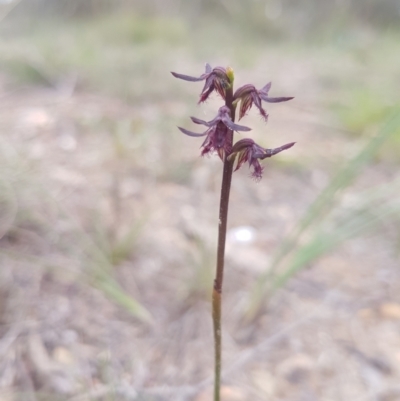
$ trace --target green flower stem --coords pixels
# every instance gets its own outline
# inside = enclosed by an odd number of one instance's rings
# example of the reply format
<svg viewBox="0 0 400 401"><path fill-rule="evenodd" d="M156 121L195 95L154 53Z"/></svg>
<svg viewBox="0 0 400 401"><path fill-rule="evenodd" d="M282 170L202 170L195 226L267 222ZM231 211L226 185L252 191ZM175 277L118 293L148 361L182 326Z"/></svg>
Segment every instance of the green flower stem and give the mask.
<svg viewBox="0 0 400 401"><path fill-rule="evenodd" d="M212 297L212 311L214 334L215 365L214 382L214 401L220 401L221 369L221 346L222 342L221 329L221 314L222 290L224 267L225 249L228 215L229 199L234 162L234 158L230 161L227 154L224 161L219 214L218 246L217 253L217 259L216 274ZM232 102L233 100L233 89L231 85L226 91L226 106L230 107L232 122L235 118L235 107ZM233 133L231 130L229 140L231 148L233 143Z"/></svg>

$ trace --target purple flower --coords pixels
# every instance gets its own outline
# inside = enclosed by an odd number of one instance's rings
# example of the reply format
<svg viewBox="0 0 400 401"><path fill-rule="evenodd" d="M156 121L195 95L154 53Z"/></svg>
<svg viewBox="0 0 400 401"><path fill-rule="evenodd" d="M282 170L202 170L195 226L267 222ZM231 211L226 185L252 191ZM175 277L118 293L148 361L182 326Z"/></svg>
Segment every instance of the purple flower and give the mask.
<svg viewBox="0 0 400 401"><path fill-rule="evenodd" d="M207 62L205 70L205 73L198 77L194 77L172 72L171 73L174 77L188 81L192 82L196 82L205 80L205 84L200 95L199 103L204 102L215 89L220 95L225 100L225 89L231 84L225 68L221 67L216 67L213 69Z"/></svg>
<svg viewBox="0 0 400 401"><path fill-rule="evenodd" d="M237 165L235 171L239 169L245 162L248 162L250 167L253 169L252 173L252 177L258 182L262 177L263 168L258 160L262 160L271 157L280 152L290 148L295 144L295 142L289 143L277 148L271 149L263 148L255 143L252 139L246 138L241 140L240 140L233 146L231 155L229 157L234 157L238 156Z"/></svg>
<svg viewBox="0 0 400 401"><path fill-rule="evenodd" d="M212 154L215 150L221 159L221 160L225 160L225 155L230 154L231 150L230 142L229 138L232 131L250 131L250 128L233 123L230 111L227 106L222 106L219 110L217 116L212 120L208 122L191 116L192 121L197 124L205 125L208 129L202 133L197 133L178 127L184 134L194 137L206 136L206 138L202 145L203 149L201 155Z"/></svg>
<svg viewBox="0 0 400 401"><path fill-rule="evenodd" d="M271 87L271 82L266 85L260 90L257 90L253 85L249 84L243 86L236 90L234 97L234 101L238 102L240 100L240 105L239 120L249 111L253 104L259 109L260 113L265 120L267 120L268 116L267 112L263 109L262 104L262 99L266 102L275 103L287 101L293 99L293 97L269 97L268 93Z"/></svg>

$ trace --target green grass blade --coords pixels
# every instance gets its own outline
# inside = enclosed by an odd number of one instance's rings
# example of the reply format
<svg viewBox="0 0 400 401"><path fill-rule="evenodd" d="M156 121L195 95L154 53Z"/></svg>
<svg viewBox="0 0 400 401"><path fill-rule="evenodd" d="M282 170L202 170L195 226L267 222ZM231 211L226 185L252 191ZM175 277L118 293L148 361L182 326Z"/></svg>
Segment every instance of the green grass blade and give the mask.
<svg viewBox="0 0 400 401"><path fill-rule="evenodd" d="M370 216L364 217L359 215L348 221L346 225L337 227L333 232L325 233L317 232L314 236L313 240L306 245L298 249L287 269L282 273L273 278L271 285L271 293L284 286L289 279L309 263L317 258L339 246L347 240L353 238L362 233L369 232L384 219L395 216L400 216L400 205L397 203L392 205L385 204L377 210L374 216Z"/></svg>
<svg viewBox="0 0 400 401"><path fill-rule="evenodd" d="M96 280L94 285L102 291L105 295L109 297L113 300L118 304L124 308L135 317L142 321L151 324L155 323L149 311L145 308L137 301L134 298L127 294L113 278L108 276L101 279Z"/></svg>
<svg viewBox="0 0 400 401"><path fill-rule="evenodd" d="M349 186L354 179L365 165L374 157L379 149L400 127L400 111L396 110L387 121L379 133L366 144L361 150L348 164L338 171L327 187L319 194L308 210L289 236L283 242L272 259L271 263L265 271L260 277L251 291L249 304L245 313L247 319L252 319L256 314L265 295L267 284L273 276L278 267L285 258L296 246L301 235L315 222L321 219L334 206L336 201L335 197L338 192Z"/></svg>

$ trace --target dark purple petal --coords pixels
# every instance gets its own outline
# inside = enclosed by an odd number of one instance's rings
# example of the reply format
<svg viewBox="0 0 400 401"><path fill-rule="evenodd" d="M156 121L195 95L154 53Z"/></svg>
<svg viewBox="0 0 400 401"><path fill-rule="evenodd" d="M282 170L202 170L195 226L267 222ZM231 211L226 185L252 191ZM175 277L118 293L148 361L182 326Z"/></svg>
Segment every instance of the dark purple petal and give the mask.
<svg viewBox="0 0 400 401"><path fill-rule="evenodd" d="M251 131L251 128L244 126L239 125L232 122L232 121L229 117L225 116L221 118L221 121L230 129L234 131L245 131L243 132Z"/></svg>
<svg viewBox="0 0 400 401"><path fill-rule="evenodd" d="M258 158L262 159L276 155L276 154L288 149L292 147L297 142L291 142L293 143L289 143L277 148L271 149L265 149L265 153L264 156Z"/></svg>
<svg viewBox="0 0 400 401"><path fill-rule="evenodd" d="M266 152L268 152L268 149L263 148L260 146L256 144L254 144L254 145L252 148L252 157L256 159L264 159L265 157L269 157L271 156L266 156Z"/></svg>
<svg viewBox="0 0 400 401"><path fill-rule="evenodd" d="M218 111L218 115L221 119L224 116L229 116L230 118L231 114L230 110L228 106L224 105L225 106L220 107Z"/></svg>
<svg viewBox="0 0 400 401"><path fill-rule="evenodd" d="M216 126L221 120L221 118L220 111L217 116L212 120L208 122L209 126ZM225 107L224 105L223 107Z"/></svg>
<svg viewBox="0 0 400 401"><path fill-rule="evenodd" d="M256 91L256 87L255 89L254 85L248 84L246 84L236 90L234 94L233 99L236 100L240 98L244 98L245 97L251 93Z"/></svg>
<svg viewBox="0 0 400 401"><path fill-rule="evenodd" d="M206 78L205 74L204 74L199 77L194 77L186 75L173 72L170 73L175 77L179 79L186 80L184 81L196 82L204 80Z"/></svg>
<svg viewBox="0 0 400 401"><path fill-rule="evenodd" d="M262 167L257 159L253 159L250 164L250 165L253 169L253 171L251 175L253 179L257 182L259 182L260 181L262 177L263 167Z"/></svg>
<svg viewBox="0 0 400 401"><path fill-rule="evenodd" d="M222 106L218 111L218 113L216 117L212 120L208 122L207 121L208 126L215 126L220 122L221 122L224 116L228 114L229 116L230 114L230 112L228 107L226 106Z"/></svg>
<svg viewBox="0 0 400 401"><path fill-rule="evenodd" d="M245 116L247 112L252 106L253 101L252 98L251 93L250 95L244 96L241 100L240 107L239 120Z"/></svg>
<svg viewBox="0 0 400 401"><path fill-rule="evenodd" d="M261 98L260 97L256 91L255 91L251 94L254 105L260 110L262 108Z"/></svg>
<svg viewBox="0 0 400 401"><path fill-rule="evenodd" d="M254 105L259 109L260 113L264 119L266 122L268 118L268 116L267 112L263 109L261 99L258 93L256 92L252 92L252 94L251 94Z"/></svg>
<svg viewBox="0 0 400 401"><path fill-rule="evenodd" d="M215 89L224 100L225 98L225 90L228 86L228 82L222 79L216 78L214 81L214 85Z"/></svg>
<svg viewBox="0 0 400 401"><path fill-rule="evenodd" d="M221 147L217 148L217 153L221 160L224 161L225 159L226 152L224 147Z"/></svg>
<svg viewBox="0 0 400 401"><path fill-rule="evenodd" d="M229 85L229 79L226 73L226 69L220 67L216 67L211 70L211 66L206 65L206 74L203 74L203 76L206 76L206 81L201 93L199 103L204 102L215 89L224 100L225 98L225 90Z"/></svg>
<svg viewBox="0 0 400 401"><path fill-rule="evenodd" d="M214 78L212 74L208 74L205 84L202 90L202 94L210 90L211 87L213 86Z"/></svg>
<svg viewBox="0 0 400 401"><path fill-rule="evenodd" d="M244 163L248 161L249 155L249 151L243 150L245 151L240 152L238 158L236 167L234 171L236 171L241 168L241 167Z"/></svg>
<svg viewBox="0 0 400 401"><path fill-rule="evenodd" d="M210 127L214 124L213 123L214 120L210 122L205 121L192 116L193 117L190 117L193 122L197 124L206 125L204 126Z"/></svg>
<svg viewBox="0 0 400 401"><path fill-rule="evenodd" d="M213 75L211 73L206 80L205 84L200 95L200 98L198 103L201 103L206 101L211 93L213 92L215 88Z"/></svg>
<svg viewBox="0 0 400 401"><path fill-rule="evenodd" d="M226 72L226 68L222 67L216 67L211 71L218 77L226 81L227 82L229 82L229 79Z"/></svg>
<svg viewBox="0 0 400 401"><path fill-rule="evenodd" d="M247 127L235 124L233 122L231 118L231 112L228 106L223 106L218 110L218 114L217 117L213 120L208 123L212 125L219 122L220 120L225 126L234 131L250 131L251 129Z"/></svg>
<svg viewBox="0 0 400 401"><path fill-rule="evenodd" d="M186 135L193 137L201 137L206 135L207 133L207 131L203 133L196 133L185 129L181 127L178 127L179 130Z"/></svg>
<svg viewBox="0 0 400 401"><path fill-rule="evenodd" d="M295 97L271 97L265 96L261 93L260 92L260 96L265 102L272 103L276 103L288 101L294 98Z"/></svg>
<svg viewBox="0 0 400 401"><path fill-rule="evenodd" d="M248 148L255 144L254 140L253 140L250 138L245 138L240 140L235 143L232 149L232 153L239 152Z"/></svg>
<svg viewBox="0 0 400 401"><path fill-rule="evenodd" d="M259 92L261 92L267 95L271 87L272 83L270 82L266 84Z"/></svg>

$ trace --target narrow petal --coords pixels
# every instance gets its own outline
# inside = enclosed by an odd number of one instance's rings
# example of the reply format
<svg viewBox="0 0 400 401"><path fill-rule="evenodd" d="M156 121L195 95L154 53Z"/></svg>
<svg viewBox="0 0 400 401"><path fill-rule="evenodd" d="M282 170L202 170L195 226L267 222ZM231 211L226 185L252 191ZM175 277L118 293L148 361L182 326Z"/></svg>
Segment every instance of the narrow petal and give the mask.
<svg viewBox="0 0 400 401"><path fill-rule="evenodd" d="M251 95L250 95L243 97L241 101L240 107L239 120L245 116L248 111L252 106L253 101Z"/></svg>
<svg viewBox="0 0 400 401"><path fill-rule="evenodd" d="M213 72L214 73L219 76L224 77L227 79L226 68L218 66L216 67L212 70Z"/></svg>
<svg viewBox="0 0 400 401"><path fill-rule="evenodd" d="M271 149L265 149L265 154L262 158L261 156L260 159L265 159L263 158L271 157L279 153L292 147L297 142L291 142L293 143L289 143L277 148Z"/></svg>
<svg viewBox="0 0 400 401"><path fill-rule="evenodd" d="M263 167L262 167L257 159L253 159L250 163L251 167L253 168L252 177L256 182L258 182L260 181L262 177Z"/></svg>
<svg viewBox="0 0 400 401"><path fill-rule="evenodd" d="M247 150L243 150L245 151L240 152L238 158L236 167L234 171L236 171L247 161L249 156L249 152Z"/></svg>
<svg viewBox="0 0 400 401"><path fill-rule="evenodd" d="M258 95L258 94L253 93L252 95L254 104L257 108L260 113L262 118L266 121L268 120L268 114L263 108L261 104L261 99Z"/></svg>
<svg viewBox="0 0 400 401"><path fill-rule="evenodd" d="M209 136L207 136L200 147L205 147L209 146L210 140Z"/></svg>
<svg viewBox="0 0 400 401"><path fill-rule="evenodd" d="M251 131L251 128L244 126L239 125L232 122L232 121L229 117L225 116L220 120L228 127L228 128L234 131L241 131L246 132Z"/></svg>
<svg viewBox="0 0 400 401"><path fill-rule="evenodd" d="M271 87L272 83L270 82L266 84L259 92L265 93L267 95Z"/></svg>
<svg viewBox="0 0 400 401"><path fill-rule="evenodd" d="M206 78L205 74L204 74L199 77L194 77L186 75L173 72L170 73L175 77L179 79L186 80L184 81L196 82L204 80Z"/></svg>
<svg viewBox="0 0 400 401"><path fill-rule="evenodd" d="M255 158L263 159L267 157L266 155L268 151L268 149L263 148L260 146L256 144L254 144L252 148L253 154L252 152L252 157Z"/></svg>
<svg viewBox="0 0 400 401"><path fill-rule="evenodd" d="M208 122L207 122L211 128L211 126L215 126L221 121L222 121L220 113L218 113L218 115L212 120ZM225 107L224 105L223 107Z"/></svg>
<svg viewBox="0 0 400 401"><path fill-rule="evenodd" d="M272 150L273 155L274 155L280 152L288 149L294 146L296 142L291 142L293 143L289 143L281 146L277 148L273 149Z"/></svg>
<svg viewBox="0 0 400 401"><path fill-rule="evenodd" d="M252 99L256 107L259 109L260 113L266 122L267 118L268 120L268 115L266 111L263 109L261 99L258 93L257 92L253 92L251 96L252 96Z"/></svg>
<svg viewBox="0 0 400 401"><path fill-rule="evenodd" d="M225 88L226 88L228 84L227 81L217 78L215 78L214 81L214 86L216 90L223 99L225 99L226 95L225 94Z"/></svg>
<svg viewBox="0 0 400 401"><path fill-rule="evenodd" d="M225 155L226 153L224 148L222 147L217 149L217 153L221 160L224 161L225 159Z"/></svg>
<svg viewBox="0 0 400 401"><path fill-rule="evenodd" d="M238 125L234 123L233 122L231 118L231 113L230 109L226 106L224 106L219 109L218 116L219 119L225 126L234 131L250 131L251 129L247 127Z"/></svg>
<svg viewBox="0 0 400 401"><path fill-rule="evenodd" d="M225 88L229 86L229 77L227 76L226 69L220 67L216 67L212 70L211 67L208 63L206 66L206 73L201 76L207 79L206 80L205 84L201 92L199 103L204 102L215 89L224 100L225 98Z"/></svg>
<svg viewBox="0 0 400 401"><path fill-rule="evenodd" d="M209 136L208 135L201 146L202 149L201 156L209 155L214 152L214 148Z"/></svg>
<svg viewBox="0 0 400 401"><path fill-rule="evenodd" d="M253 146L256 143L250 138L245 138L236 142L233 147L232 150L233 153L241 152L242 151Z"/></svg>
<svg viewBox="0 0 400 401"><path fill-rule="evenodd" d="M196 133L185 129L181 127L178 127L179 130L186 135L193 137L201 137L206 135L207 133L207 131L203 133Z"/></svg>
<svg viewBox="0 0 400 401"><path fill-rule="evenodd" d="M203 92L201 93L200 98L198 102L198 104L205 102L208 98L211 93L213 92L214 88L214 86L211 86L207 91L203 93Z"/></svg>
<svg viewBox="0 0 400 401"><path fill-rule="evenodd" d="M214 78L212 74L213 73L209 74L208 75L205 82L204 86L201 93L203 94L204 93L208 91L213 85Z"/></svg>
<svg viewBox="0 0 400 401"><path fill-rule="evenodd" d="M255 85L247 84L246 84L236 90L234 94L234 100L236 100L240 98L243 98L247 96L251 93L257 90L256 89L254 86Z"/></svg>
<svg viewBox="0 0 400 401"><path fill-rule="evenodd" d="M257 92L252 92L252 94L251 94L253 102L258 109L262 109L262 104L261 99Z"/></svg>
<svg viewBox="0 0 400 401"><path fill-rule="evenodd" d="M200 95L200 98L198 103L201 103L207 100L210 94L214 91L215 87L213 80L213 76L211 73L207 78L204 86Z"/></svg>
<svg viewBox="0 0 400 401"><path fill-rule="evenodd" d="M204 126L210 127L214 124L211 123L214 121L209 122L202 120L192 116L193 117L190 117L193 122L197 124L206 125Z"/></svg>
<svg viewBox="0 0 400 401"><path fill-rule="evenodd" d="M294 98L295 97L272 97L264 96L264 95L260 93L260 97L266 102L271 103L276 103L288 101Z"/></svg>

